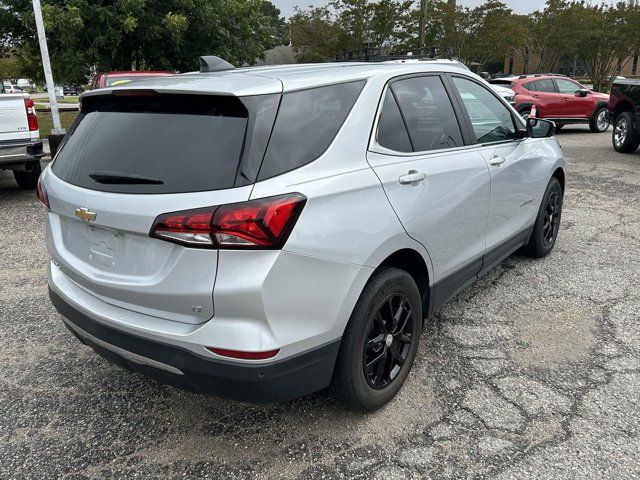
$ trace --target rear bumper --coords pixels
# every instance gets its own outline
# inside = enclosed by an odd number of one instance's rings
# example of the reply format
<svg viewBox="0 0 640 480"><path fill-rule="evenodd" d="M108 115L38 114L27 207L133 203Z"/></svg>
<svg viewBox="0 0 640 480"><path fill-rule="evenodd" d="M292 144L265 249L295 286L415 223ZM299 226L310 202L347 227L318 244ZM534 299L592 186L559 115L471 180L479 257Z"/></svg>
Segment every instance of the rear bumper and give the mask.
<svg viewBox="0 0 640 480"><path fill-rule="evenodd" d="M50 288L49 295L54 306L65 319L65 324L81 341L112 362L131 370L143 373L165 383L202 393L209 393L236 400L258 403L280 403L300 397L322 389L329 385L340 344L340 339L310 350L270 363L253 364L232 362L204 357L177 346L154 341L103 325L76 308Z"/></svg>
<svg viewBox="0 0 640 480"><path fill-rule="evenodd" d="M0 142L0 166L4 166L32 161L36 161L45 156L41 139L36 141Z"/></svg>

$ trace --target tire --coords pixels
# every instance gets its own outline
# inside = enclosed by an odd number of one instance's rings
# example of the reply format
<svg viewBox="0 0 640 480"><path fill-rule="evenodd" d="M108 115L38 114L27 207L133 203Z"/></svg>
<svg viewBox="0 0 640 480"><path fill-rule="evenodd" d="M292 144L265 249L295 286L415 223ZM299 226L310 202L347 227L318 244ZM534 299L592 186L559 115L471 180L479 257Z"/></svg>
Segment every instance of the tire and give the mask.
<svg viewBox="0 0 640 480"><path fill-rule="evenodd" d="M36 161L37 162L32 162L27 166L32 168L28 171L14 171L14 177L20 189L28 190L29 189L35 189L37 186L38 179L41 173L41 169L40 162Z"/></svg>
<svg viewBox="0 0 640 480"><path fill-rule="evenodd" d="M546 256L553 250L557 238L561 220L563 197L563 192L559 181L554 176L549 182L543 197L541 204L531 236L527 244L523 247L522 252L526 255L533 258L541 258Z"/></svg>
<svg viewBox="0 0 640 480"><path fill-rule="evenodd" d="M357 302L342 339L333 378L334 389L339 397L352 408L362 411L372 411L380 408L394 398L404 384L415 358L422 330L422 305L420 293L414 280L406 271L395 268L388 268L375 273L366 286ZM398 313L401 319L396 322L390 312ZM366 370L367 361L372 365ZM370 345L365 350L365 343Z"/></svg>
<svg viewBox="0 0 640 480"><path fill-rule="evenodd" d="M556 125L555 131L557 132L558 131L562 130L562 128L566 125Z"/></svg>
<svg viewBox="0 0 640 480"><path fill-rule="evenodd" d="M526 123L528 118L529 117L531 113L531 109L527 108L524 109L519 112L519 113Z"/></svg>
<svg viewBox="0 0 640 480"><path fill-rule="evenodd" d="M620 153L632 153L636 151L640 145L640 132L635 131L634 126L633 117L630 112L624 112L616 117L612 134L612 142L615 150Z"/></svg>
<svg viewBox="0 0 640 480"><path fill-rule="evenodd" d="M592 133L602 133L606 131L609 127L609 122L607 118L607 107L603 106L595 110L595 111L591 119L590 118L589 126Z"/></svg>

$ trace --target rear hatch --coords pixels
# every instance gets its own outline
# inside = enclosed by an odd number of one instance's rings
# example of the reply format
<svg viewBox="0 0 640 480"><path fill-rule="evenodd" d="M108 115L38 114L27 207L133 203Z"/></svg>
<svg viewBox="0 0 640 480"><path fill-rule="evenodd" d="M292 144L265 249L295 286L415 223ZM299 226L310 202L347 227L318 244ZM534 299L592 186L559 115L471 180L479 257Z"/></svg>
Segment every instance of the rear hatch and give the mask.
<svg viewBox="0 0 640 480"><path fill-rule="evenodd" d="M24 96L21 94L0 94L0 142L6 142L18 140L30 140L30 135L29 126L28 122Z"/></svg>
<svg viewBox="0 0 640 480"><path fill-rule="evenodd" d="M164 93L148 90L123 90L108 94L83 98L81 114L70 130L45 180L51 210L47 243L51 256L67 276L82 288L109 303L134 311L165 319L194 324L205 322L214 315L213 290L217 267L217 250L190 248L150 237L149 233L156 217L166 213L248 200L255 177L251 163L263 155L270 129L255 128L255 116L273 122L279 95L264 95L240 99L229 95L203 95Z"/></svg>

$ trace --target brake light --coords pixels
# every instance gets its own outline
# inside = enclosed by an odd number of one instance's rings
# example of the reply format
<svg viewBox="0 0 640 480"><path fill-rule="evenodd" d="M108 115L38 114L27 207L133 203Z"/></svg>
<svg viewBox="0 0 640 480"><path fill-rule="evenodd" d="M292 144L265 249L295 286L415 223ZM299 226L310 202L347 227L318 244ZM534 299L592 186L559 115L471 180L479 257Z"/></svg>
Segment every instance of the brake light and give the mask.
<svg viewBox="0 0 640 480"><path fill-rule="evenodd" d="M279 352L279 349L275 349L273 350L256 352L246 351L242 351L223 349L212 347L205 347L210 351L218 355L231 358L250 360L262 360L272 358L276 356Z"/></svg>
<svg viewBox="0 0 640 480"><path fill-rule="evenodd" d="M303 195L295 193L221 206L162 214L155 219L149 236L196 248L245 249L279 249L285 244L307 200Z"/></svg>
<svg viewBox="0 0 640 480"><path fill-rule="evenodd" d="M50 207L47 193L45 188L42 182L42 177L39 177L37 184L37 196L40 201L45 205L47 209L50 209Z"/></svg>
<svg viewBox="0 0 640 480"><path fill-rule="evenodd" d="M35 109L35 105L33 99L29 98L24 98L29 128L29 131L37 131L39 127L38 126L38 121Z"/></svg>

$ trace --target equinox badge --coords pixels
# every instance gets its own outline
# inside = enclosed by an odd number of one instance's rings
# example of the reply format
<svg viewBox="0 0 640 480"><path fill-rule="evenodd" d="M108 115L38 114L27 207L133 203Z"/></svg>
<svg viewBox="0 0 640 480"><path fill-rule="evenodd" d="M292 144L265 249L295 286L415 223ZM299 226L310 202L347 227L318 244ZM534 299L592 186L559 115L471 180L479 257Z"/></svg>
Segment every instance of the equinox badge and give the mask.
<svg viewBox="0 0 640 480"><path fill-rule="evenodd" d="M83 207L75 210L75 216L79 218L84 221L88 221L87 222L95 220L97 214L89 211L88 209Z"/></svg>

